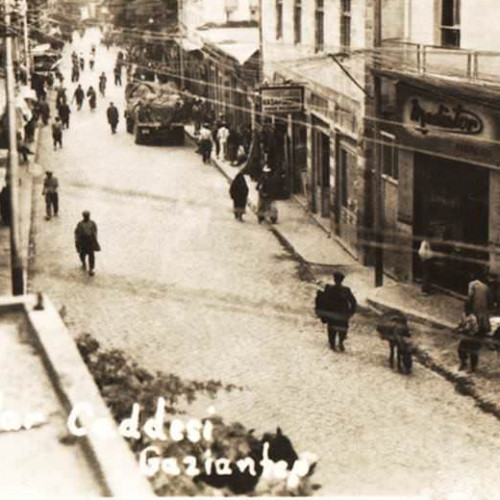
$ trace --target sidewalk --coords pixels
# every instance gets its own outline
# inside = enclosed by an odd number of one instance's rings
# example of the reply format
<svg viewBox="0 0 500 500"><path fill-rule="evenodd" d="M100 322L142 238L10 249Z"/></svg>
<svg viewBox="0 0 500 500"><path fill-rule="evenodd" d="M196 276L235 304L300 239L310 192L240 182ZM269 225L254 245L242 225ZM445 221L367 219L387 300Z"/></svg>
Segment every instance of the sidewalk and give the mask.
<svg viewBox="0 0 500 500"><path fill-rule="evenodd" d="M318 284L326 281L331 282L331 274L338 269L346 275L346 282L353 290L361 305L383 311L389 308L398 309L414 320L423 322L429 325L447 328L454 327L460 317L463 305L462 301L444 294L422 296L419 287L414 284L405 284L396 282L385 275L383 288L374 288L374 269L362 265L353 257L327 232L327 228L321 227L312 214L306 211L302 204L293 197L289 200L278 202L279 219L278 224L269 226L281 240L286 241L290 249L304 262L309 266ZM229 181L233 179L239 169L212 157L212 162ZM254 183L250 181L249 205L254 209L257 205L258 194ZM185 130L192 139L194 127L188 125Z"/></svg>
<svg viewBox="0 0 500 500"><path fill-rule="evenodd" d="M28 265L30 241L31 219L33 178L42 175L42 170L32 157L28 164L20 164L19 169L19 200L20 218L21 252L25 269L28 270ZM10 247L10 228L6 226L0 225L0 296L12 295L11 276ZM37 140L39 129L37 129L36 138L31 147L36 150ZM3 182L5 173L4 169L0 168L1 181ZM27 287L27 276L25 272L24 282ZM0 162L4 161L2 156Z"/></svg>

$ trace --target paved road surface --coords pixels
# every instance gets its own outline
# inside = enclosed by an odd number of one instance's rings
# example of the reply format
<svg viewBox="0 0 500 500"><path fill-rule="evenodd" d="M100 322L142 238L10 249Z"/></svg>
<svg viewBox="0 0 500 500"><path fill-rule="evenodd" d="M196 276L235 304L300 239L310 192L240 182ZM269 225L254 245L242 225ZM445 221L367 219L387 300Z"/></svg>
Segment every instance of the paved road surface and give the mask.
<svg viewBox="0 0 500 500"><path fill-rule="evenodd" d="M413 377L405 378L387 369L386 348L377 338L368 318L359 317L354 323L346 354L340 355L328 351L323 327L311 316L314 288L298 279L296 266L269 231L258 225L252 214L244 225L233 220L226 182L214 168L204 165L190 148L159 148L134 145L121 120L118 134L112 137L105 118L106 101L99 99L97 112L73 111L71 130L65 134L63 151L52 152L48 130L44 130L40 161L46 168L52 167L60 181L61 213L58 219L44 222L42 196L37 217L36 252L32 290L46 290L58 306L66 306L68 322L75 335L89 331L105 345L122 348L141 364L196 379L214 378L246 386L247 390L218 398L214 406L229 420L238 420L260 431L273 430L278 423L300 448L320 455L316 478L324 486L319 494L415 494L427 490L441 495L456 491L496 496L500 488L499 422L475 409L471 401L457 395L448 383L417 365ZM73 229L83 209L90 209L99 227L102 252L98 254L96 276L92 278L81 271L73 243ZM86 89L90 80L97 89L97 77L101 70L108 71L110 96L123 112L123 90L113 88L111 69L116 52L99 48L96 71L83 75ZM207 403L201 402L195 411L204 411Z"/></svg>

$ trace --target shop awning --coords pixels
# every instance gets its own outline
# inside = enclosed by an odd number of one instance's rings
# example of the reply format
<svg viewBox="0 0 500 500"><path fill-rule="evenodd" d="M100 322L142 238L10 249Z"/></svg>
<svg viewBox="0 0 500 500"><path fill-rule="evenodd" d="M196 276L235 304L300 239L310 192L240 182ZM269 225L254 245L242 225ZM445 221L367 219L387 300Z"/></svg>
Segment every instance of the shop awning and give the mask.
<svg viewBox="0 0 500 500"><path fill-rule="evenodd" d="M313 57L296 60L279 62L281 61L275 59L272 63L276 72L293 80L302 82L306 81L318 86L326 92L331 91L348 95L355 99L358 94L362 95L362 91L355 85L336 63L335 64L329 56L311 56ZM347 62L345 66L358 81L363 81L363 75L360 75L358 71L359 65Z"/></svg>
<svg viewBox="0 0 500 500"><path fill-rule="evenodd" d="M237 60L240 65L244 64L255 54L260 50L258 45L246 43L247 44L237 43L220 43L218 44L213 44L221 51Z"/></svg>
<svg viewBox="0 0 500 500"><path fill-rule="evenodd" d="M259 35L258 28L248 28L215 28L204 30L199 30L200 37L208 44L213 46L222 52L235 59L238 63L242 65L250 59L255 53L259 51Z"/></svg>
<svg viewBox="0 0 500 500"><path fill-rule="evenodd" d="M203 42L200 40L193 39L187 38L180 38L176 39L177 43L187 52L193 52L191 51L201 50L203 46Z"/></svg>

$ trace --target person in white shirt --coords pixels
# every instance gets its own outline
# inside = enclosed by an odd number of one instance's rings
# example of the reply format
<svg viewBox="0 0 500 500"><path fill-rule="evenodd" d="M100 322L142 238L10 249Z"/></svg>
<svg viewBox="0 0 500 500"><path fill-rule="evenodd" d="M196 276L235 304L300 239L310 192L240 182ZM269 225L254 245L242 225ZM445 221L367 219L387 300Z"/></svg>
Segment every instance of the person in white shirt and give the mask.
<svg viewBox="0 0 500 500"><path fill-rule="evenodd" d="M421 260L422 268L422 286L421 290L424 295L428 295L430 292L430 282L431 262L433 257L433 253L428 239L425 236L420 245L418 252L418 254Z"/></svg>
<svg viewBox="0 0 500 500"><path fill-rule="evenodd" d="M220 149L219 159L223 161L225 161L227 157L227 143L229 136L229 129L228 129L226 124L224 122L221 127L219 129L217 133L217 139L219 143Z"/></svg>

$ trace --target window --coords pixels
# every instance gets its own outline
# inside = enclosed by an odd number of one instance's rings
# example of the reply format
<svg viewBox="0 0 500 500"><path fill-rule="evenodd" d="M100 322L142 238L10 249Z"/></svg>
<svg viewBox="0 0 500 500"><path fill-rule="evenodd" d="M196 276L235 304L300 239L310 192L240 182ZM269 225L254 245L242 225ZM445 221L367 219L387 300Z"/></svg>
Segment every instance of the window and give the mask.
<svg viewBox="0 0 500 500"><path fill-rule="evenodd" d="M444 47L460 47L460 0L442 0L441 38L441 42Z"/></svg>
<svg viewBox="0 0 500 500"><path fill-rule="evenodd" d="M283 0L276 0L276 39L282 39L283 35Z"/></svg>
<svg viewBox="0 0 500 500"><path fill-rule="evenodd" d="M316 0L315 21L315 51L318 52L324 50L324 0Z"/></svg>
<svg viewBox="0 0 500 500"><path fill-rule="evenodd" d="M342 0L341 7L341 20L340 30L341 40L341 47L344 49L350 47L351 43L351 0Z"/></svg>
<svg viewBox="0 0 500 500"><path fill-rule="evenodd" d="M381 169L382 175L386 176L394 180L398 180L399 176L398 156L397 152L398 152L396 140L394 136L381 132Z"/></svg>
<svg viewBox="0 0 500 500"><path fill-rule="evenodd" d="M295 0L294 9L294 41L296 44L301 43L302 25L301 20L302 22L302 0Z"/></svg>

